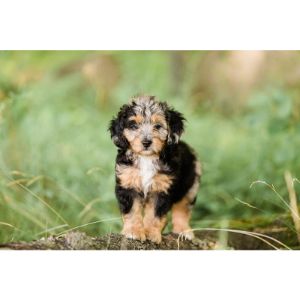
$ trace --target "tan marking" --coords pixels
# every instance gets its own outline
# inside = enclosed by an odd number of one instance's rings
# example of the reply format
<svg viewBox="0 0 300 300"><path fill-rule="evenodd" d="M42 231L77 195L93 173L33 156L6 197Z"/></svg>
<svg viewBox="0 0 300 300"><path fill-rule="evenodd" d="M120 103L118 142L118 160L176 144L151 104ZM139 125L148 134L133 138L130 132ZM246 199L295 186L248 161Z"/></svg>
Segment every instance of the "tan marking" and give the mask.
<svg viewBox="0 0 300 300"><path fill-rule="evenodd" d="M193 239L194 235L189 225L189 221L191 216L191 209L190 202L191 204L191 199L184 197L182 200L177 203L174 204L172 208L172 218L173 232L178 234L182 234L185 238L189 239Z"/></svg>
<svg viewBox="0 0 300 300"><path fill-rule="evenodd" d="M138 168L132 166L118 165L116 167L116 174L120 181L120 185L125 188L132 188L138 191L141 191L141 180L140 173Z"/></svg>
<svg viewBox="0 0 300 300"><path fill-rule="evenodd" d="M139 154L142 150L143 152L144 146L143 148L142 142L140 136L137 131L134 131L126 129L124 131L124 135L127 140L128 141L130 145L130 148L134 153Z"/></svg>
<svg viewBox="0 0 300 300"><path fill-rule="evenodd" d="M131 210L129 213L122 216L123 220L123 225L122 234L126 236L125 237L133 239L137 239L143 241L146 239L143 223L142 210L142 203L140 199L135 199Z"/></svg>
<svg viewBox="0 0 300 300"><path fill-rule="evenodd" d="M135 137L130 144L131 145L131 149L136 153L139 153L144 150L144 145L143 147L142 142L140 136L136 137Z"/></svg>
<svg viewBox="0 0 300 300"><path fill-rule="evenodd" d="M159 123L160 124L164 127L166 128L167 126L166 120L164 116L160 114L153 114L151 117L151 123L155 124Z"/></svg>
<svg viewBox="0 0 300 300"><path fill-rule="evenodd" d="M124 135L129 142L130 142L137 136L136 132L133 131L128 129L125 129L124 131Z"/></svg>
<svg viewBox="0 0 300 300"><path fill-rule="evenodd" d="M200 161L196 161L195 164L195 172L197 176L196 177L194 182L192 186L189 190L186 195L187 198L191 199L192 202L197 195L199 187L199 179L202 173Z"/></svg>
<svg viewBox="0 0 300 300"><path fill-rule="evenodd" d="M143 191L142 179L140 169L134 166L118 165L116 167L116 172L117 176L120 181L120 185L125 188L132 188L140 192ZM149 186L148 191L151 192L163 192L167 193L171 184L172 184L173 177L169 175L157 173L153 177Z"/></svg>
<svg viewBox="0 0 300 300"><path fill-rule="evenodd" d="M192 186L188 191L186 195L187 198L191 199L192 202L197 195L199 187L199 179L198 175L195 179L195 180Z"/></svg>
<svg viewBox="0 0 300 300"><path fill-rule="evenodd" d="M151 189L152 192L162 192L167 193L171 184L172 184L172 176L164 174L159 174L158 172L153 178Z"/></svg>
<svg viewBox="0 0 300 300"><path fill-rule="evenodd" d="M144 117L142 115L138 114L133 116L132 115L129 119L130 121L134 121L138 124L139 124L143 123L144 119Z"/></svg>
<svg viewBox="0 0 300 300"><path fill-rule="evenodd" d="M154 152L158 154L159 152L160 154L160 152L164 146L165 142L165 140L162 140L161 137L158 137L154 136L152 140L152 148Z"/></svg>
<svg viewBox="0 0 300 300"><path fill-rule="evenodd" d="M162 238L161 234L165 226L166 226L167 220L166 216L159 218L155 216L154 206L153 199L151 199L146 203L144 213L144 221L143 219L145 234L146 234L146 238L153 242L158 244L161 243Z"/></svg>

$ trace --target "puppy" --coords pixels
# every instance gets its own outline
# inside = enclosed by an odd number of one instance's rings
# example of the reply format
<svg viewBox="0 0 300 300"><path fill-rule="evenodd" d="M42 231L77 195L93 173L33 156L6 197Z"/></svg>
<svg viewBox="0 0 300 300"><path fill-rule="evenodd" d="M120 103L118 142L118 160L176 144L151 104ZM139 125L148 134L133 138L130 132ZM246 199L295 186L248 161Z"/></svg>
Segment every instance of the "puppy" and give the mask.
<svg viewBox="0 0 300 300"><path fill-rule="evenodd" d="M200 164L191 148L185 143L179 140L184 130L184 118L182 114L169 107L166 103L157 101L154 96L138 96L133 98L130 104L123 105L116 117L111 120L109 128L112 140L119 150L116 159L116 185L115 190L123 220L123 227L122 234L129 238L142 240L148 239L156 243L160 243L162 238L161 234L167 222L167 213L172 210L172 217L173 233L181 234L186 238L191 240L194 236L189 225L192 207L195 203L201 174Z"/></svg>

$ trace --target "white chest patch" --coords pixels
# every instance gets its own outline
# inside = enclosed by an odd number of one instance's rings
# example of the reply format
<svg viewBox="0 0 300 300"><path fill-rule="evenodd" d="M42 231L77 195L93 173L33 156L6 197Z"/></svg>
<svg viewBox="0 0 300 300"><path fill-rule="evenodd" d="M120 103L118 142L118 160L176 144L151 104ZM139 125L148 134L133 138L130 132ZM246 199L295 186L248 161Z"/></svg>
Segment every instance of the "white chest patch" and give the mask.
<svg viewBox="0 0 300 300"><path fill-rule="evenodd" d="M150 188L154 176L157 172L158 167L157 163L157 159L153 159L155 158L141 156L139 159L139 165L140 173L142 184L144 195L146 196Z"/></svg>

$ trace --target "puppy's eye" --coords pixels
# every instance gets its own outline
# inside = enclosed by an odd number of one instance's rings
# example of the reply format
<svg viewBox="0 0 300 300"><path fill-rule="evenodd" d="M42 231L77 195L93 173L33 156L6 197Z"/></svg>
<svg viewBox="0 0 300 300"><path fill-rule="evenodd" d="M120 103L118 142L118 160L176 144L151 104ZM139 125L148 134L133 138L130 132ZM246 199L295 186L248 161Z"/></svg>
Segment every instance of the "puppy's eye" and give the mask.
<svg viewBox="0 0 300 300"><path fill-rule="evenodd" d="M155 124L154 127L157 131L158 130L162 128L162 125L160 124Z"/></svg>
<svg viewBox="0 0 300 300"><path fill-rule="evenodd" d="M131 121L130 123L129 121L128 127L133 130L138 129L138 125L135 121Z"/></svg>

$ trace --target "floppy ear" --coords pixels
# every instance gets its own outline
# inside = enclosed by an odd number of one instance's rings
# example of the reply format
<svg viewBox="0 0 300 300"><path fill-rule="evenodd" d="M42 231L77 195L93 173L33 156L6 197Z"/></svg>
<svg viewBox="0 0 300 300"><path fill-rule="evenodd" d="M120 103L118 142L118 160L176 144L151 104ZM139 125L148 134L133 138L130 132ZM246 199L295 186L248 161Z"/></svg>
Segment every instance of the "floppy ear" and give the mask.
<svg viewBox="0 0 300 300"><path fill-rule="evenodd" d="M171 108L169 108L166 115L169 128L168 143L169 144L177 144L184 130L184 121L185 119L182 114L178 112Z"/></svg>
<svg viewBox="0 0 300 300"><path fill-rule="evenodd" d="M120 110L117 116L117 117L112 119L109 125L109 129L111 136L111 138L114 143L118 148L122 149L126 149L128 146L128 142L123 134L123 131L125 126L125 122L127 106L125 104Z"/></svg>

